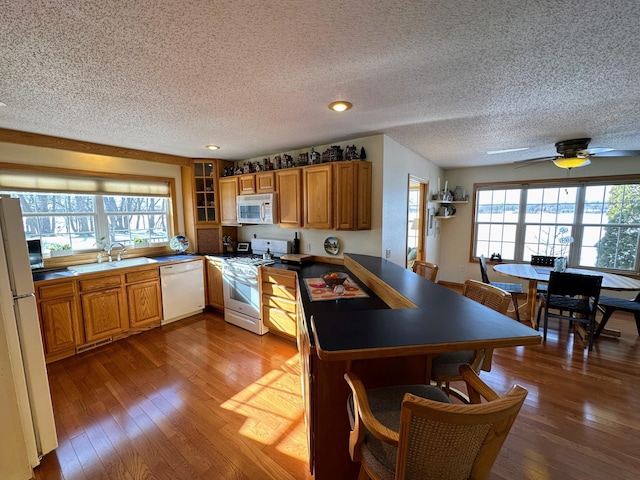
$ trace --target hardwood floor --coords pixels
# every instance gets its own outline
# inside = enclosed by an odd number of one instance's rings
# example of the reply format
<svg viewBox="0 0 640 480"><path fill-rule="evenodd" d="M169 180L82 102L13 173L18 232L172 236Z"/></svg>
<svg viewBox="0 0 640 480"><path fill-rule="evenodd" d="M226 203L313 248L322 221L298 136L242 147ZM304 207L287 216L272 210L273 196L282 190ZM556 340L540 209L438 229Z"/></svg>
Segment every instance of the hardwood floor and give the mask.
<svg viewBox="0 0 640 480"><path fill-rule="evenodd" d="M271 335L261 337L227 324L215 313L204 313L49 365L49 374L60 447L45 457L36 471L36 479L252 479L309 479L296 345ZM499 349L494 354L493 370L480 376L501 394L514 383L521 383L530 392L493 468L491 479L568 479L637 478L640 467L640 377L637 373L640 356L640 342L632 316L617 312L608 324L623 331L620 339L600 338L588 357L582 341L569 332L568 323L551 323L547 345ZM335 447L347 448L347 438Z"/></svg>

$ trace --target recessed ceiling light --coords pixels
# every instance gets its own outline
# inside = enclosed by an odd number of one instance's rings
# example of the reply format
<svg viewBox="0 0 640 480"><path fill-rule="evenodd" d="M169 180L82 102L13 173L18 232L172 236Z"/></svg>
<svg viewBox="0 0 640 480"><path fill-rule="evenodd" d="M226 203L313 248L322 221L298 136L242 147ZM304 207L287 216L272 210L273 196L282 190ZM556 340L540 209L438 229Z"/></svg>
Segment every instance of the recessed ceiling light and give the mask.
<svg viewBox="0 0 640 480"><path fill-rule="evenodd" d="M337 112L342 112L351 109L353 105L349 102L345 101L337 101L329 104L328 107L332 110L333 110Z"/></svg>
<svg viewBox="0 0 640 480"><path fill-rule="evenodd" d="M212 144L209 144L204 147L210 150L217 150L221 148L220 146Z"/></svg>
<svg viewBox="0 0 640 480"><path fill-rule="evenodd" d="M530 148L526 147L524 148L517 148L500 150L488 151L487 154L497 154L514 152L527 150Z"/></svg>

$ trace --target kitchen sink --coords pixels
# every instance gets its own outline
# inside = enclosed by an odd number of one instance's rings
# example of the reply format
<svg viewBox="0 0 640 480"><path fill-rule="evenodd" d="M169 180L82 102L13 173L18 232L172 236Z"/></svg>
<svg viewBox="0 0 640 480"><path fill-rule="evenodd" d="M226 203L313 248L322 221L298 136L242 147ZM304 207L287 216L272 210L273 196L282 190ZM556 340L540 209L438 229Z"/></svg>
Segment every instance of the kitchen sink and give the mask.
<svg viewBox="0 0 640 480"><path fill-rule="evenodd" d="M117 269L138 266L158 263L158 261L147 257L139 257L137 258L131 258L118 261L107 262L70 266L66 268L75 275L79 275L87 273L110 271Z"/></svg>

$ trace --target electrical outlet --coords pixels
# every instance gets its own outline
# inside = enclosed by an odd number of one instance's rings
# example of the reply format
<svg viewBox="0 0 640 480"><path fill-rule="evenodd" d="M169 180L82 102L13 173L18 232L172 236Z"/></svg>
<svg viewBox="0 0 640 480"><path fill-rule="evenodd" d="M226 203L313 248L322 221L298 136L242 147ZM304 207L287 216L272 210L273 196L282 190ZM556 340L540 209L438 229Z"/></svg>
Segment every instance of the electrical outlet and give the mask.
<svg viewBox="0 0 640 480"><path fill-rule="evenodd" d="M311 253L311 243L305 243L305 253Z"/></svg>
<svg viewBox="0 0 640 480"><path fill-rule="evenodd" d="M464 272L465 271L465 267L464 265L460 265L460 272Z"/></svg>
<svg viewBox="0 0 640 480"><path fill-rule="evenodd" d="M386 249L385 255L388 260L391 256L391 249Z"/></svg>

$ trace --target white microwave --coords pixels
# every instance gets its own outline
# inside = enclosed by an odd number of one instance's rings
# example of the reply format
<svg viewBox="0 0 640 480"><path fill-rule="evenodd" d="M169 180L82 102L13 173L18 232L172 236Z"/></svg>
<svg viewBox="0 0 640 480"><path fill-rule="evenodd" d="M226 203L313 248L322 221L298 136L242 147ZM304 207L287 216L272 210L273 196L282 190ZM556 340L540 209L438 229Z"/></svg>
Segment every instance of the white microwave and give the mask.
<svg viewBox="0 0 640 480"><path fill-rule="evenodd" d="M269 193L267 194L243 195L237 196L237 218L239 223L252 224L273 224L278 222L277 212L276 193Z"/></svg>

